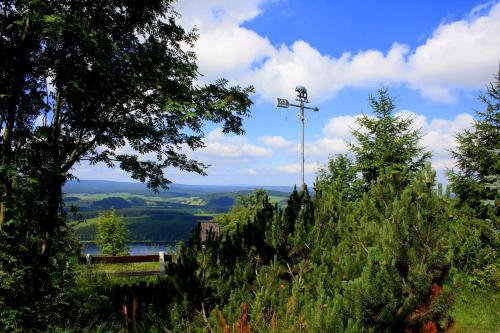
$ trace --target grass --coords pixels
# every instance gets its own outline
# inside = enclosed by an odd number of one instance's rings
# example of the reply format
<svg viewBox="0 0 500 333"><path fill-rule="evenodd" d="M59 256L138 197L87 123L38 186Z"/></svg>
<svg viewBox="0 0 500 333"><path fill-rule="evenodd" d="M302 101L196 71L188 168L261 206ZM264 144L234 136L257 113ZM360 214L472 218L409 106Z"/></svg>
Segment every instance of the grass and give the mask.
<svg viewBox="0 0 500 333"><path fill-rule="evenodd" d="M111 197L119 197L124 199L128 199L137 198L143 199L146 201L168 201L169 197L156 196L152 196L137 194L117 192L115 193L72 193L68 196L72 197L76 197L81 200L90 201L96 201L104 199Z"/></svg>
<svg viewBox="0 0 500 333"><path fill-rule="evenodd" d="M457 333L495 333L500 331L500 291L491 290L464 288L460 288L457 292L456 302L452 312L457 324Z"/></svg>
<svg viewBox="0 0 500 333"><path fill-rule="evenodd" d="M79 284L95 283L97 277L102 281L107 281L107 283L120 285L137 283L142 281L149 282L153 282L158 280L158 276L151 275L139 276L117 276L110 274L105 274L109 272L125 272L146 271L159 270L159 262L147 262L143 263L115 264L94 264L89 267L86 265L79 265L78 270L79 280L78 278Z"/></svg>
<svg viewBox="0 0 500 333"><path fill-rule="evenodd" d="M88 202L92 202L101 200L106 199L112 197L118 197L123 199L130 200L136 198L144 200L148 205L153 205L156 203L177 203L185 205L196 206L202 206L206 205L206 201L199 197L194 196L190 197L184 197L178 196L170 197L155 195L146 195L126 193L116 192L118 193L94 193L90 194L84 193L73 193L67 196L79 198L81 201ZM82 204L79 201L78 204Z"/></svg>
<svg viewBox="0 0 500 333"><path fill-rule="evenodd" d="M269 200L273 203L279 203L284 200L289 199L287 198L289 197L285 196L269 195Z"/></svg>
<svg viewBox="0 0 500 333"><path fill-rule="evenodd" d="M113 272L136 271L142 271L159 269L159 262L143 262L141 263L115 264L95 264L91 265L91 270L94 272ZM86 265L81 265L83 269L87 270L90 268Z"/></svg>
<svg viewBox="0 0 500 333"><path fill-rule="evenodd" d="M167 202L176 203L184 205L193 206L203 206L208 205L206 201L198 197L188 197L190 198L182 197L173 197L168 199Z"/></svg>
<svg viewBox="0 0 500 333"><path fill-rule="evenodd" d="M199 216L204 217L208 216L210 217L214 217L220 214L221 213L206 212L208 213L201 212L197 212L199 213L194 213L193 216Z"/></svg>

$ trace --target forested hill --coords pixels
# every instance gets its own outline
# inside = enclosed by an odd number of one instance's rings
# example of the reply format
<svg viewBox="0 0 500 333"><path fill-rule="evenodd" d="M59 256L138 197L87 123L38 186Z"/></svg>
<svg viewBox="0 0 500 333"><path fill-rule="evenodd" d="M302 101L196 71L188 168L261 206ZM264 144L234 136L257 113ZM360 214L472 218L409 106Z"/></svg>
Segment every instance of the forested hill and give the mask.
<svg viewBox="0 0 500 333"><path fill-rule="evenodd" d="M243 186L204 186L173 184L169 189L155 193L145 185L140 183L104 181L100 180L69 181L64 188L66 210L76 209L79 214L68 214L68 218L79 240L96 240L96 224L98 216L105 211L115 208L118 214L124 218L129 240L170 241L186 240L194 227L202 220L211 220L215 215L229 211L239 196L246 195L254 191L257 187ZM281 207L285 206L289 195L292 191L292 187L268 187L267 192L272 202L276 203ZM76 223L81 219L86 221L82 223Z"/></svg>
<svg viewBox="0 0 500 333"><path fill-rule="evenodd" d="M152 195L155 193L143 183L122 182L102 180L80 180L76 181L69 181L64 185L63 192L67 194L76 193L119 193L117 192L147 195ZM196 185L174 184L170 184L168 190L160 190L161 195L173 195L177 196L181 194L192 196L191 195L209 194L225 192L246 192L258 189L265 189L269 192L281 192L290 193L294 187L288 186L257 186L235 185Z"/></svg>

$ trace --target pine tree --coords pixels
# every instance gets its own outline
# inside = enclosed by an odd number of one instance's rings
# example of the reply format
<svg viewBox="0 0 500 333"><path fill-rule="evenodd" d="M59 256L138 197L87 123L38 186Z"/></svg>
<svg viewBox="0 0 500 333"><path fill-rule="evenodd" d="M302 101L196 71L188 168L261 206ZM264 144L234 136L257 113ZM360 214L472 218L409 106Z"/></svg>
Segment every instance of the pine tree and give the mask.
<svg viewBox="0 0 500 333"><path fill-rule="evenodd" d="M485 93L479 95L479 99L486 108L482 111L476 111L477 118L471 130L465 130L457 136L457 148L450 153L456 160L457 170L452 170L448 173L454 192L460 201L477 210L479 217L487 217L489 209L493 210L493 215L498 216L500 204L499 199L500 149L500 69L495 82L488 85Z"/></svg>
<svg viewBox="0 0 500 333"><path fill-rule="evenodd" d="M369 100L375 116L364 115L356 121L360 128L353 131L353 134L357 141L357 144L350 144L350 150L355 154L357 169L362 173L365 183L368 184L376 180L381 170L385 168L390 168L396 170L402 170L407 169L411 172L415 172L420 169L431 156L430 152L425 152L423 148L419 146L419 141L421 137L419 130L412 129L413 122L413 118L404 118L394 115L395 105L394 100L389 94L387 88L382 88L378 90L378 97L371 96Z"/></svg>
<svg viewBox="0 0 500 333"><path fill-rule="evenodd" d="M360 193L359 182L357 182L358 178L356 172L355 164L349 156L340 154L330 158L326 167L319 170L317 176L315 187L316 192L321 192L322 190L335 191L341 191L344 199L350 200L359 197Z"/></svg>

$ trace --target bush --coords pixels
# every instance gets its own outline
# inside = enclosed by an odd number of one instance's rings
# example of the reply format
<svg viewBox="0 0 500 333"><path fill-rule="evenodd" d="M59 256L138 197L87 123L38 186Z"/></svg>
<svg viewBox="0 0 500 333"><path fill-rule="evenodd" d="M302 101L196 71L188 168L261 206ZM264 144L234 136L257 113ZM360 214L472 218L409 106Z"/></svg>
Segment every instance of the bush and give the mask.
<svg viewBox="0 0 500 333"><path fill-rule="evenodd" d="M126 254L128 251L126 247L126 232L124 220L122 217L117 215L116 211L113 208L111 211L103 213L99 218L97 225L97 243L103 255L111 255L113 256Z"/></svg>

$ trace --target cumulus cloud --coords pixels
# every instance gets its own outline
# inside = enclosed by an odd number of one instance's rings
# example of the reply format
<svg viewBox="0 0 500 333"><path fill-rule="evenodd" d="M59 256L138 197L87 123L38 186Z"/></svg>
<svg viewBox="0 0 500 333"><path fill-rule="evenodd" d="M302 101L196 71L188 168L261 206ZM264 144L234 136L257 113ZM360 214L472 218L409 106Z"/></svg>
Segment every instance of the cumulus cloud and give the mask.
<svg viewBox="0 0 500 333"><path fill-rule="evenodd" d="M232 27L224 30L219 28L211 30L201 36L196 45L194 50L198 56L198 64L202 73L210 79L216 78L224 73L233 72L233 76L239 71L243 72L254 63L262 60L272 51L272 47L267 39L261 37L253 31L247 29L236 27Z"/></svg>
<svg viewBox="0 0 500 333"><path fill-rule="evenodd" d="M337 58L322 54L311 46L305 41L296 41L290 48L283 45L260 67L254 69L248 77L250 82L254 82L263 98L272 99L276 96L292 97L295 85L300 83L308 87L310 97L315 100L324 100L332 97L342 88L349 86L356 87L366 87L382 82L397 82L405 71L405 61L404 56L408 50L406 46L394 44L390 51L386 54L376 50L370 50L353 55L345 52L341 57Z"/></svg>
<svg viewBox="0 0 500 333"><path fill-rule="evenodd" d="M271 157L274 154L269 149L249 143L247 138L243 136L228 136L223 134L222 129L218 128L210 132L204 140L205 147L196 151L194 155L210 159L237 159L260 158Z"/></svg>
<svg viewBox="0 0 500 333"><path fill-rule="evenodd" d="M246 173L251 176L258 175L258 173L254 168L250 168L246 170Z"/></svg>
<svg viewBox="0 0 500 333"><path fill-rule="evenodd" d="M497 68L500 57L500 43L495 42L500 34L500 3L490 3L473 9L467 17L461 20L440 24L429 38L413 50L405 45L395 42L387 53L376 50L362 50L356 53L347 52L338 56L322 54L305 41L299 40L289 45L272 45L268 39L242 26L244 22L253 19L258 15L265 0L236 1L224 0L211 0L203 1L185 0L178 3L177 10L183 14L181 23L188 27L198 26L200 33L200 38L195 47L199 59L200 71L207 75L207 79L223 76L240 83L254 85L262 98L273 101L277 96L292 97L295 85L300 84L307 86L313 100L330 99L343 87L371 87L380 83L391 84L405 84L430 99L447 103L454 101L454 92L458 89L475 89L490 81Z"/></svg>
<svg viewBox="0 0 500 333"><path fill-rule="evenodd" d="M352 139L352 134L351 134L353 130L358 128L358 125L356 123L357 119L362 116L360 115L352 116L349 115L345 116L340 116L331 118L326 124L323 130L324 136L328 138Z"/></svg>
<svg viewBox="0 0 500 333"><path fill-rule="evenodd" d="M231 73L233 77L237 72L244 72L255 62L263 59L274 51L268 39L261 36L251 30L242 27L241 24L256 17L261 11L259 6L268 1L260 0L234 1L230 0L206 0L202 1L192 0L181 0L176 5L176 10L181 13L180 22L185 28L190 29L196 28L199 32L199 38L195 45L194 50L197 54L200 71L209 80Z"/></svg>
<svg viewBox="0 0 500 333"><path fill-rule="evenodd" d="M300 172L301 168L300 164L298 163L293 163L295 164L291 164L279 165L275 167L275 171L284 173L289 174L296 174ZM304 166L304 172L307 173L313 173L317 172L320 167L320 164L316 162L312 162L314 163L306 163Z"/></svg>
<svg viewBox="0 0 500 333"><path fill-rule="evenodd" d="M466 113L458 114L452 119L445 119L439 118L429 119L425 116L408 110L404 110L397 113L397 116L409 118L413 119L413 129L421 130L422 137L421 140L421 145L433 153L433 167L437 169L452 168L454 163L450 156L449 152L456 147L456 136L461 132L472 127L474 120L472 115Z"/></svg>
<svg viewBox="0 0 500 333"><path fill-rule="evenodd" d="M318 158L323 159L331 155L344 154L348 152L348 143L350 142L345 139L341 138L327 138L326 137L310 142L305 142L305 149L307 158ZM301 148L298 144L295 147L295 153L299 153Z"/></svg>
<svg viewBox="0 0 500 333"><path fill-rule="evenodd" d="M259 141L264 144L270 147L275 148L289 148L293 144L292 142L287 140L280 136L266 136L259 137Z"/></svg>
<svg viewBox="0 0 500 333"><path fill-rule="evenodd" d="M449 91L454 88L475 88L489 82L498 65L500 58L500 44L497 39L500 34L500 2L491 7L490 11L485 16L478 16L479 12L486 8L476 7L466 19L454 22L442 24L435 30L431 38L427 39L425 43L417 48L408 60L409 70L409 81L412 86L420 90L424 95L436 100L452 101L453 97Z"/></svg>
<svg viewBox="0 0 500 333"><path fill-rule="evenodd" d="M457 134L472 127L474 120L470 114L463 113L458 115L453 120L439 119L434 119L425 123L422 130L423 136L421 142L422 146L427 147L433 154L432 164L435 169L441 169L452 168L454 165L454 161L450 156L449 151L456 148L456 138Z"/></svg>
<svg viewBox="0 0 500 333"><path fill-rule="evenodd" d="M243 1L225 0L180 0L175 4L175 8L180 14L180 20L184 27L190 29L197 28L201 30L210 29L214 29L222 26L227 27L241 24L256 17L261 11L260 6L270 0L247 0Z"/></svg>
<svg viewBox="0 0 500 333"><path fill-rule="evenodd" d="M432 167L438 170L442 170L454 167L454 161L450 155L450 150L456 148L456 138L457 134L472 127L474 121L472 116L466 113L460 114L449 120L440 118L429 119L425 116L408 110L402 110L396 114L396 116L413 119L413 129L421 131L422 139L421 137L420 145L432 153ZM354 116L341 116L331 118L326 124L323 129L324 136L319 139L305 143L306 161L316 165L325 164L329 157L338 154L344 154L349 153L348 144L356 141L350 132L356 125L355 121L360 115ZM289 153L296 155L300 154L300 144L295 144ZM293 168L290 163L286 168L282 167L281 171L292 173Z"/></svg>

